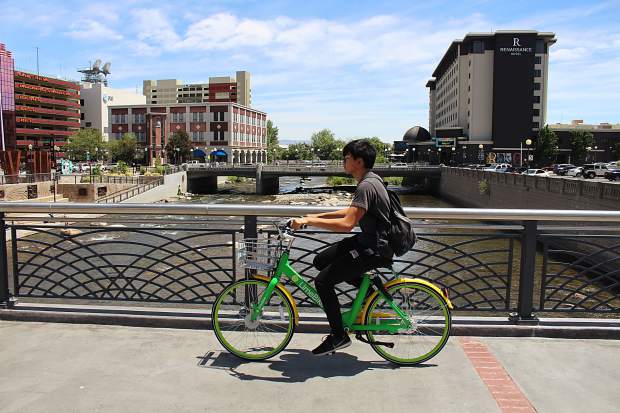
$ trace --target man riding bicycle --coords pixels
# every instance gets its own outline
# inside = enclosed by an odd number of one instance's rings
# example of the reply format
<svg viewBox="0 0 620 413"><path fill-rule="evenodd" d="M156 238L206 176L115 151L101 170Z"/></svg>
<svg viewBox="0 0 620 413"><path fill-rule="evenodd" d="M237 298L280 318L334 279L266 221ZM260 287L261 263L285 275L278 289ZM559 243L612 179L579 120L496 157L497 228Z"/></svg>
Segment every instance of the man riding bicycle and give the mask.
<svg viewBox="0 0 620 413"><path fill-rule="evenodd" d="M346 173L351 175L358 183L350 207L338 211L319 214L313 214L292 220L293 230L308 225L339 232L350 232L359 224L361 232L352 237L346 238L327 248L315 257L314 266L320 271L314 282L329 321L331 332L321 344L311 352L316 355L324 355L349 346L351 341L343 327L339 301L335 291L335 284L346 282L359 288L363 274L372 269L391 265L393 253L388 244L387 237L389 228L390 200L382 179L371 171L376 158L376 149L366 140L355 140L348 143L343 149L343 166Z"/></svg>

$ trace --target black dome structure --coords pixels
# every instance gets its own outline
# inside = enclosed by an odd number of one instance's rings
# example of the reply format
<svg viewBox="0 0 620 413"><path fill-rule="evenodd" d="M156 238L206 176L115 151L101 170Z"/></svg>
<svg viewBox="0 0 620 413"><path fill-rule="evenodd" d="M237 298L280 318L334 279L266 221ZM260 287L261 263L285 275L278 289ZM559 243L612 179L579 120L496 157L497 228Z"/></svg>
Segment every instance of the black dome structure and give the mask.
<svg viewBox="0 0 620 413"><path fill-rule="evenodd" d="M406 131L403 137L403 141L407 142L408 145L412 145L423 142L431 141L431 136L429 132L424 128L419 126L415 126Z"/></svg>

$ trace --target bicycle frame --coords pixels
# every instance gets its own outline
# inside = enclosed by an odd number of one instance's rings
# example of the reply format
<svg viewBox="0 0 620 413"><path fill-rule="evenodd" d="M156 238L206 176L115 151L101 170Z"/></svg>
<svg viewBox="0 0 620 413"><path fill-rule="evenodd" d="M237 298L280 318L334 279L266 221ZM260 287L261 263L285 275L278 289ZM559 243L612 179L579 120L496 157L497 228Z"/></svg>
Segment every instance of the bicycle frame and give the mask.
<svg viewBox="0 0 620 413"><path fill-rule="evenodd" d="M394 333L401 329L410 329L412 325L407 314L400 309L393 301L390 297L386 297L381 291L378 292L386 301L394 311L399 318L394 318L394 314L386 313L386 317L391 317L391 319L384 319L377 323L372 325L357 324L355 323L364 303L365 298L371 283L370 278L367 274L364 274L360 288L355 298L351 309L342 313L343 324L344 328L350 331L386 331ZM285 250L282 254L268 286L263 293L257 304L253 306L251 318L253 322L258 318L261 313L262 309L268 302L282 276L284 276L291 280L312 302L321 308L323 308L320 298L316 290L297 273L291 266L289 262L289 251Z"/></svg>

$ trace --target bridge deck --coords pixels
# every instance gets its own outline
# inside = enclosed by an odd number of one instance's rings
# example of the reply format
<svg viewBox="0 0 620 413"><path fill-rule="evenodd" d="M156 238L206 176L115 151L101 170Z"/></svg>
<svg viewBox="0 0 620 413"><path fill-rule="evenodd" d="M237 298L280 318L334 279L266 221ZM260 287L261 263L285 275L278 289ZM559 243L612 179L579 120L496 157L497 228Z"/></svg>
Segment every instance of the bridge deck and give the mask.
<svg viewBox="0 0 620 413"><path fill-rule="evenodd" d="M318 334L296 334L286 351L268 362L244 363L223 351L210 330L190 330L0 321L0 361L4 373L0 379L1 410L9 412L174 411L271 411L315 411L319 402L323 410L348 411L410 411L413 404L417 411L468 412L532 411L545 412L617 411L620 401L620 394L617 390L620 341L519 338L452 338L440 354L420 368L395 368L383 361L366 345L354 340L352 346L333 356L315 357L309 352L323 337Z"/></svg>
<svg viewBox="0 0 620 413"><path fill-rule="evenodd" d="M300 165L296 166L266 166L264 165L260 167L261 176L266 177L303 176L346 176L346 174L341 166L331 166L321 167ZM233 176L256 177L260 168L253 166L239 166L235 167L227 166L189 169L188 174L190 178L194 177L209 176ZM442 169L438 166L416 166L412 167L398 167L394 168L386 167L379 167L373 168L374 172L383 177L392 176L400 177L413 176L440 176Z"/></svg>

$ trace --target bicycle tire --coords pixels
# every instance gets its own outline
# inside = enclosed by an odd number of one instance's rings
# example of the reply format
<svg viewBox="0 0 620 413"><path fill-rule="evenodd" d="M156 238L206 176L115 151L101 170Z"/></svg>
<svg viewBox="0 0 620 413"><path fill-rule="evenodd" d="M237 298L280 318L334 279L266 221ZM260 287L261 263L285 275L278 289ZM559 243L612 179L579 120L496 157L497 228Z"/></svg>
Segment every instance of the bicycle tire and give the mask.
<svg viewBox="0 0 620 413"><path fill-rule="evenodd" d="M274 290L258 320L252 322L247 308L256 303L261 294L267 287L269 283L262 280L248 279L234 282L225 288L217 297L212 308L212 326L217 339L224 348L234 355L245 360L255 361L268 359L276 355L286 348L295 333L295 323L293 305L286 296L278 289ZM225 299L242 287L241 293L245 294L242 299L236 294L230 301ZM232 338L237 342L247 340L251 336L253 345L234 344ZM259 341L264 341L270 343L264 347L264 351L259 351L263 346ZM253 286L257 288L255 292L251 290Z"/></svg>
<svg viewBox="0 0 620 413"><path fill-rule="evenodd" d="M401 309L408 314L413 324L412 329L406 330L399 330L395 333L367 330L366 335L369 341L393 342L395 337L399 337L393 349L380 345L370 344L374 351L388 361L401 365L415 365L427 361L438 354L446 344L450 335L451 323L451 312L444 298L437 291L426 285L413 281L404 281L392 285L387 289L394 301ZM365 324L370 325L383 318L400 318L379 293L369 304L365 317ZM423 347L427 341L432 345L425 345L431 350L419 352L412 351L417 347ZM419 303L420 308L416 310L409 308L409 304ZM429 312L429 308L436 316L428 315L425 319L422 310ZM438 339L426 339L425 331L432 333L427 335ZM395 353L405 351L409 354L405 357ZM402 294L405 288L411 290L408 294ZM437 317L433 321L430 317Z"/></svg>

